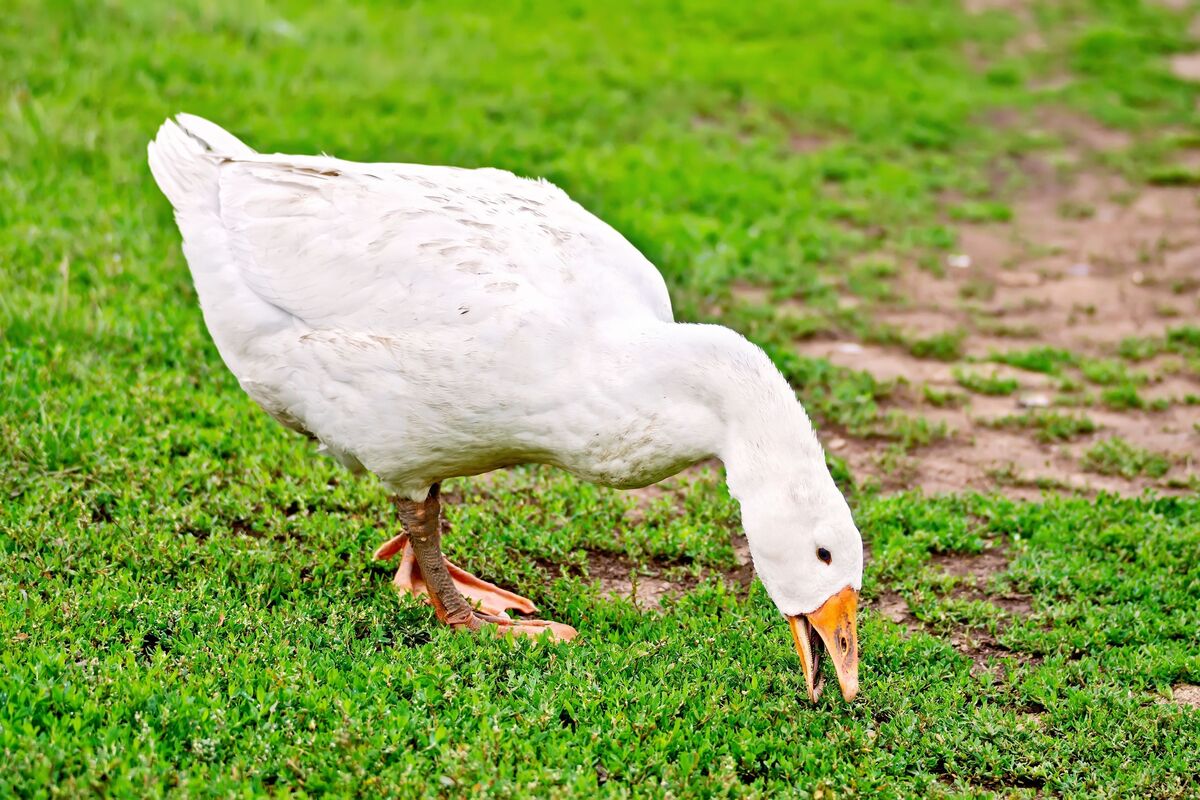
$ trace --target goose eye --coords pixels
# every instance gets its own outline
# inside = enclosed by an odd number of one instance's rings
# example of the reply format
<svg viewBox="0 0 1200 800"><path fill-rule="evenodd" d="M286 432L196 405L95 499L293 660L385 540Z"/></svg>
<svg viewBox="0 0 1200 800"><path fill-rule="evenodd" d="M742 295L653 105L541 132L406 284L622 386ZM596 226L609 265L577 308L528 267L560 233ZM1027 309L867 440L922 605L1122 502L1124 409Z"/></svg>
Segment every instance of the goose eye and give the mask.
<svg viewBox="0 0 1200 800"><path fill-rule="evenodd" d="M826 564L830 564L832 557L830 551L823 547L819 547L816 552L818 558Z"/></svg>

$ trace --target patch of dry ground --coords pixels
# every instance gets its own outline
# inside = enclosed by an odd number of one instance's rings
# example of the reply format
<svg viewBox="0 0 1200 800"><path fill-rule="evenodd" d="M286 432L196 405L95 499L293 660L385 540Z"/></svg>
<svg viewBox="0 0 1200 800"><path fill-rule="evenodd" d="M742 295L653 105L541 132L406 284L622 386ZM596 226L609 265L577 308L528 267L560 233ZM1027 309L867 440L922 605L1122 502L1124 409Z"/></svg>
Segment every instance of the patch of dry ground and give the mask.
<svg viewBox="0 0 1200 800"><path fill-rule="evenodd" d="M1176 684L1172 689L1172 696L1170 700L1165 702L1173 702L1180 705L1188 706L1192 708L1200 708L1200 685L1184 684Z"/></svg>
<svg viewBox="0 0 1200 800"><path fill-rule="evenodd" d="M942 335L962 335L962 357L952 362L917 357L900 345L885 346L854 340L799 342L800 353L911 386L899 394L899 408L947 424L954 436L905 458L883 458L881 443L829 432L825 443L849 464L857 477L875 477L887 488L921 487L933 492L1000 488L1019 496L1035 496L1044 488L1137 493L1150 485L1171 491L1160 479L1098 475L1082 470L1081 455L1100 440L1114 436L1177 461L1171 473L1176 489L1195 473L1192 455L1200 451L1200 407L1183 402L1187 396L1200 396L1200 377L1170 357L1127 366L1146 377L1139 392L1146 405L1166 404L1158 410L1112 410L1096 400L1104 387L1087 385L1074 370L1066 371L1093 399L1079 408L1081 393L1063 391L1063 378L988 362L993 354L1039 347L1063 349L1084 358L1112 358L1126 337L1162 337L1168 328L1195 322L1200 315L1200 204L1194 188L1136 187L1091 165L1066 174L1026 157L1017 163L1027 185L1017 193L1010 222L959 225L959 244L939 273L895 260L901 271L894 286L906 302L863 310L907 342ZM1099 152L1126 147L1129 138L1069 112L1050 110L1037 115L1038 122L1059 134L1077 163L1086 164ZM1040 442L1031 426L996 427L997 419L1024 413L1032 407L1091 418L1098 430L1063 442ZM1021 389L1012 395L995 397L965 391L955 378L957 370L1017 379ZM961 406L937 407L924 400L926 389L961 396Z"/></svg>

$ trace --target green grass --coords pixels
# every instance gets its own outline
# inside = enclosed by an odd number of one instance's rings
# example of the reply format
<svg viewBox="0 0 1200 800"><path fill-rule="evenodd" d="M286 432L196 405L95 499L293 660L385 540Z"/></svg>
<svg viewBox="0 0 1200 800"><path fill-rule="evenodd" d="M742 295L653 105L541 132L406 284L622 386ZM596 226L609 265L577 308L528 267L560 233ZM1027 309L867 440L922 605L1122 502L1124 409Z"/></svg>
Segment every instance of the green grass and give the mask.
<svg viewBox="0 0 1200 800"><path fill-rule="evenodd" d="M0 16L0 675L0 797L312 795L640 797L1194 796L1200 789L1200 713L1162 701L1174 683L1200 683L1200 499L1090 498L850 494L870 551L864 597L901 597L913 616L911 631L868 607L862 614L863 697L847 706L832 691L814 708L803 700L803 679L785 626L757 583L742 594L719 578L734 571L738 512L715 472L646 505L541 467L448 484L451 559L533 597L549 614L583 631L573 647L483 640L441 630L427 608L398 600L371 550L397 530L387 496L375 481L352 479L252 407L208 340L169 212L144 166L145 143L165 116L182 109L212 117L262 149L506 168L551 179L628 236L666 275L680 318L730 323L765 345L822 427L874 439L897 464L948 435L945 426L890 408L896 384L796 354L794 340L819 333L871 336L874 304L894 300L897 262L942 267L960 222L1004 219L1011 206L996 188L1021 179L1020 156L1055 144L989 123L988 110L1063 105L1144 138L1196 127L1197 88L1168 74L1166 56L1189 50L1184 16L1156 4L1074 1L1033 7L1049 48L1031 56L1010 51L1027 23L1002 9L971 17L951 2L818 1L799 4L471 3L52 2L14 0ZM656 613L602 597L587 565L600 556L695 587ZM1200 357L1195 327L1122 346L1123 358ZM979 580L946 575L939 561L988 548L1006 551L1008 565ZM726 303L736 283L804 304L800 319ZM1056 374L1080 358L1064 351L1025 351L1001 359ZM1111 444L1095 465L1152 474L1156 464ZM958 372L970 392L1012 394L1016 381ZM1028 85L1063 68L1075 81L1050 97ZM954 353L953 338L930 342L928 356ZM859 478L831 459L843 486ZM1131 180L1151 168L1131 159Z"/></svg>
<svg viewBox="0 0 1200 800"><path fill-rule="evenodd" d="M1118 352L1122 357L1135 362L1142 361L1164 353L1179 353L1195 357L1200 355L1200 328L1192 326L1182 326L1168 329L1165 336L1161 338L1145 337L1129 337L1121 341Z"/></svg>
<svg viewBox="0 0 1200 800"><path fill-rule="evenodd" d="M1003 203L984 201L971 201L954 206L949 209L950 217L960 221L977 223L990 222L1006 222L1011 220L1013 215L1010 207Z"/></svg>
<svg viewBox="0 0 1200 800"><path fill-rule="evenodd" d="M53 783L63 791L228 793L235 787L351 791L477 787L502 796L558 790L586 794L689 787L732 792L821 784L868 795L878 788L919 794L941 791L946 783L1100 791L1098 775L1119 774L1129 793L1182 789L1198 767L1194 750L1177 747L1198 735L1196 715L1154 703L1157 693L1200 667L1189 637L1198 622L1193 547L1177 546L1200 522L1196 500L1063 500L1035 506L984 498L932 501L911 494L861 503L858 514L873 538L869 586L888 585L907 598L925 632L908 635L870 611L862 618L866 696L852 707L832 698L808 708L786 630L757 587L745 601L709 581L658 616L602 600L579 579L554 578L531 558L594 540L597 523L621 520L622 499L542 471L519 471L483 496L469 486L454 515L457 559L534 596L548 612L584 628L585 640L571 647L479 641L432 627L427 609L398 603L388 586L389 570L368 561L369 550L391 531L382 499L340 483L288 518L278 508L337 474L292 443L287 478L213 492L211 499L250 517L259 501L270 511L248 530L224 523L201 527L180 505L121 489L102 506L73 496L68 481L34 490L45 509L8 542L16 590L5 599L5 708L23 711L3 727L7 793ZM978 588L1031 596L1032 613L1015 617L986 602L964 604L928 556L977 550L989 540L1007 543L1013 564ZM723 564L732 508L713 482L678 526L707 529L692 554L700 563ZM998 641L997 673L979 673L940 637L958 629ZM157 482L170 464L154 464L145 478ZM516 538L494 524L498 518L527 534ZM87 530L87 537L59 537L62 530ZM222 478L239 469L217 459Z"/></svg>
<svg viewBox="0 0 1200 800"><path fill-rule="evenodd" d="M962 343L967 334L964 330L955 330L940 333L927 337L915 339L908 343L908 349L911 354L920 358L927 358L945 361L956 361L962 357Z"/></svg>
<svg viewBox="0 0 1200 800"><path fill-rule="evenodd" d="M1184 165L1164 165L1150 170L1147 179L1151 184L1166 186L1193 186L1200 185L1200 170Z"/></svg>
<svg viewBox="0 0 1200 800"><path fill-rule="evenodd" d="M1138 447L1118 437L1112 437L1094 445L1083 454L1082 464L1084 469L1104 475L1119 475L1129 479L1144 475L1155 479L1163 477L1171 469L1171 462L1167 456Z"/></svg>
<svg viewBox="0 0 1200 800"><path fill-rule="evenodd" d="M1130 371L1125 363L1114 359L1087 359L1079 364L1080 371L1087 380L1100 385L1109 386L1124 383L1131 383L1137 385L1145 383L1147 378L1144 374Z"/></svg>
<svg viewBox="0 0 1200 800"><path fill-rule="evenodd" d="M947 389L940 389L925 383L922 387L922 397L924 401L935 407L943 408L960 406L967 402L967 396L962 393Z"/></svg>
<svg viewBox="0 0 1200 800"><path fill-rule="evenodd" d="M990 359L995 362L1009 365L1030 371L1049 374L1059 374L1064 367L1074 364L1078 357L1072 352L1058 348L1041 346L1023 350L1017 350L991 354Z"/></svg>
<svg viewBox="0 0 1200 800"><path fill-rule="evenodd" d="M1050 411L1033 411L1018 415L1008 415L987 423L995 427L1018 429L1032 429L1036 431L1036 438L1043 443L1067 441L1095 432L1099 428L1093 420L1083 415L1071 415Z"/></svg>
<svg viewBox="0 0 1200 800"><path fill-rule="evenodd" d="M984 375L978 372L956 369L953 374L958 384L971 391L980 394L996 396L1011 395L1019 389L1020 383L1014 378L1000 376L997 372L990 375Z"/></svg>
<svg viewBox="0 0 1200 800"><path fill-rule="evenodd" d="M1106 388L1101 393L1100 398L1105 405L1115 410L1124 410L1139 409L1145 407L1146 403L1137 390L1136 386L1132 384L1123 384L1123 385Z"/></svg>

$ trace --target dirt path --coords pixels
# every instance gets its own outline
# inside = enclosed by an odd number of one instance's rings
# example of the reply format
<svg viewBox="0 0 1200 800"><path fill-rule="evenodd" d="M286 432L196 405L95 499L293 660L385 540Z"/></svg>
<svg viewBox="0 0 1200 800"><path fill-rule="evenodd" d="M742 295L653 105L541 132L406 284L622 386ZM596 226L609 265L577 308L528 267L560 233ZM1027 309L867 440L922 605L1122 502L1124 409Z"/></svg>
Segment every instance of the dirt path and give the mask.
<svg viewBox="0 0 1200 800"><path fill-rule="evenodd" d="M1129 145L1128 137L1068 112L1044 109L1035 120L1062 138L1066 148L1037 158L1024 156L1009 166L1025 184L1012 198L1010 222L958 225L959 245L933 272L898 258L896 288L904 301L865 310L876 322L895 327L905 342L941 337L958 340L959 353L949 361L914 356L912 347L879 345L849 339L804 341L796 346L804 354L908 384L895 407L947 424L952 436L901 459L881 458L881 443L830 433L825 443L850 464L856 476L875 477L887 488L918 486L932 492L1000 488L1019 495L1037 495L1042 488L1139 492L1150 484L1164 491L1193 490L1200 439L1200 377L1194 364L1171 354L1122 360L1122 342L1139 337L1160 341L1170 328L1196 324L1200 310L1200 205L1194 188L1134 186L1094 165L1100 155ZM1094 464L1085 469L1088 451L1112 437L1168 461L1167 474L1103 474ZM1037 348L1069 353L1072 361L1049 373L993 362L995 355ZM1048 415L1088 420L1091 428L1048 442L1037 424ZM1012 393L994 396L964 389L960 374L1018 381ZM1112 372L1110 387L1095 383L1095 370ZM997 120L997 124L1029 124L1015 118ZM1094 372L1081 376L1080 365Z"/></svg>

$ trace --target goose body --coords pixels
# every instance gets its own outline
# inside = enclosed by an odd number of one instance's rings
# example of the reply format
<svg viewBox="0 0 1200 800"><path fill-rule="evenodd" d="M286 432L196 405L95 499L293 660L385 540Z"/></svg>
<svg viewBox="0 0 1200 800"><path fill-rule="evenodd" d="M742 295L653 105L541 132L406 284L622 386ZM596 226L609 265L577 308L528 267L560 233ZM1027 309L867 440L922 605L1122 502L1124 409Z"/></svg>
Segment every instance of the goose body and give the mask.
<svg viewBox="0 0 1200 800"><path fill-rule="evenodd" d="M403 495L419 497L437 480L528 462L553 463L594 482L621 487L645 486L712 454L711 447L696 447L697 431L682 437L658 404L653 365L630 368L673 320L667 289L658 271L625 238L551 185L498 170L395 164L361 164L328 157L260 155L209 123L183 114L180 125L168 121L150 150L153 172L175 207L208 327L225 361L249 395L280 422L314 437L344 464L372 471Z"/></svg>
<svg viewBox="0 0 1200 800"><path fill-rule="evenodd" d="M325 156L261 155L207 119L183 115L164 123L148 150L151 172L173 207L209 331L223 359L248 394L278 421L313 438L350 469L372 471L396 492L405 532L379 550L384 557L405 553L396 581L405 591L428 595L442 620L457 626L507 625L504 609L533 610L533 604L463 572L441 558L436 525L439 481L527 462L553 464L598 484L626 488L647 485L713 455L724 460L731 491L741 503L751 554L768 593L793 624L812 696L820 637L853 635L853 599L861 583L862 543L805 413L786 382L761 350L725 327L675 323L664 281L656 269L621 235L546 181L524 179L502 170L351 162ZM841 678L857 659L857 645L836 664Z"/></svg>

